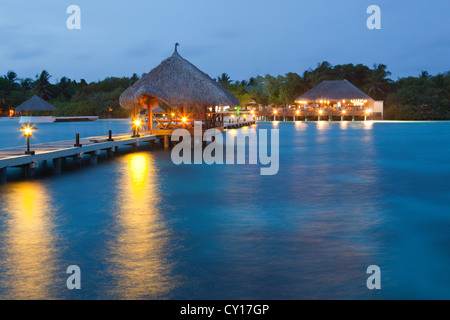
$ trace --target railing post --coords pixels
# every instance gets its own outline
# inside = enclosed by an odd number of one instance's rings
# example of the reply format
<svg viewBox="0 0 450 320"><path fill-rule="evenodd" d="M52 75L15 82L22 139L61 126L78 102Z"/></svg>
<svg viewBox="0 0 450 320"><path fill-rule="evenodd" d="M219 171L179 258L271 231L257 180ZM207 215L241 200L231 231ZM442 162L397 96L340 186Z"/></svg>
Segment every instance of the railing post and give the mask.
<svg viewBox="0 0 450 320"><path fill-rule="evenodd" d="M75 142L74 147L82 147L81 143L80 145L80 140L78 132L76 135L76 144Z"/></svg>

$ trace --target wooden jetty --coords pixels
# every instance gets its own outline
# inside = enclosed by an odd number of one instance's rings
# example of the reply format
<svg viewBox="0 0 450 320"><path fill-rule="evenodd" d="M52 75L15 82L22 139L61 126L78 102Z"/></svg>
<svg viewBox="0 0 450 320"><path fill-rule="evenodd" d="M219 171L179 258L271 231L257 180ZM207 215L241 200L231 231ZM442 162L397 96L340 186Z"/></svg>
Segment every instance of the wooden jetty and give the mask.
<svg viewBox="0 0 450 320"><path fill-rule="evenodd" d="M62 159L71 158L75 161L81 161L82 155L89 155L91 164L96 164L101 151L106 151L108 156L112 156L114 152L117 152L119 146L131 145L134 150L142 143L147 142L152 143L157 140L157 136L141 134L139 138L124 134L122 135L113 135L84 138L77 141L73 140L59 141L32 145L32 150L36 153L33 155L25 155L26 146L8 148L0 149L0 184L7 183L7 169L11 167L20 167L24 168L27 176L33 176L39 163L44 161L47 162L52 161L53 165L53 172L57 174L61 172Z"/></svg>
<svg viewBox="0 0 450 320"><path fill-rule="evenodd" d="M168 140L169 136L154 135L144 132L140 132L138 137L134 137L129 134L121 134L91 137L80 139L60 141L36 144L32 144L31 149L35 152L34 156L25 154L26 146L15 147L0 149L0 184L5 184L7 181L7 172L8 168L19 167L25 169L25 176L30 177L34 176L39 163L45 162L46 163L52 162L53 170L54 174L60 174L63 160L67 158L71 158L76 162L80 162L84 155L88 155L91 164L96 165L99 154L103 151L107 152L108 157L112 157L115 152L118 152L118 148L122 146L132 146L132 150L136 151L138 146L142 143L152 143L159 142L164 139L164 147L169 148ZM225 123L221 131L233 128L238 128L255 124L254 120Z"/></svg>

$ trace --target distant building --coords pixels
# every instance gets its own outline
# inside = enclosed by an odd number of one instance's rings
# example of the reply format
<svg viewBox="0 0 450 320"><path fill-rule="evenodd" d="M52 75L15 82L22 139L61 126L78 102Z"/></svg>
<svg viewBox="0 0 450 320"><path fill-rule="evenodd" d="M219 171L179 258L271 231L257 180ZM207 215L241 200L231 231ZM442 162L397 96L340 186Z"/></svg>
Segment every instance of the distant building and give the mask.
<svg viewBox="0 0 450 320"><path fill-rule="evenodd" d="M322 82L299 97L295 101L302 108L305 110L311 110L336 111L361 111L371 113L374 118L383 118L383 101L376 101L347 80L328 80Z"/></svg>

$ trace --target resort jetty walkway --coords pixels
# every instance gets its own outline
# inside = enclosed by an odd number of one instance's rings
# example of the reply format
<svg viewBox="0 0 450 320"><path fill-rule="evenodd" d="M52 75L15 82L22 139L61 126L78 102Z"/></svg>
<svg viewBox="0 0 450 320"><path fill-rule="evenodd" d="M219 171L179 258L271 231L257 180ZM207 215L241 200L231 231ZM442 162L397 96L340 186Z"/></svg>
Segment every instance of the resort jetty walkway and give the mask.
<svg viewBox="0 0 450 320"><path fill-rule="evenodd" d="M23 146L0 149L0 184L5 184L7 181L7 168L20 167L25 169L25 177L34 177L39 164L43 162L46 166L51 160L53 167L53 173L60 174L63 160L67 158L72 158L75 163L80 163L84 155L88 155L91 164L95 165L99 156L101 151L105 151L108 157L112 157L120 146L132 146L132 151L136 151L138 146L142 143L149 143L153 145L156 141L161 144L163 138L165 143L166 137L154 135L144 132L140 132L138 137L134 137L129 134L120 134L112 135L110 131L108 136L103 136L91 137L80 139L78 134L74 140L69 140L35 144L30 146L34 154L24 154L27 150L27 146ZM239 128L250 125L255 124L254 120L225 123L223 129ZM164 143L165 148L169 144Z"/></svg>
<svg viewBox="0 0 450 320"><path fill-rule="evenodd" d="M60 141L30 145L35 154L25 154L27 146L0 149L0 184L7 183L7 168L12 167L21 167L25 169L25 174L28 178L34 176L39 163L52 161L53 165L53 172L57 174L61 173L61 169L62 159L71 158L76 162L80 162L84 154L89 154L91 164L96 164L101 151L106 151L109 157L113 155L113 153L118 151L119 146L131 145L134 151L138 147L140 143L147 142L152 143L157 140L157 136L151 135L141 135L138 137L133 137L128 134L114 135L110 134L106 136L92 137L80 139L78 137L74 140Z"/></svg>

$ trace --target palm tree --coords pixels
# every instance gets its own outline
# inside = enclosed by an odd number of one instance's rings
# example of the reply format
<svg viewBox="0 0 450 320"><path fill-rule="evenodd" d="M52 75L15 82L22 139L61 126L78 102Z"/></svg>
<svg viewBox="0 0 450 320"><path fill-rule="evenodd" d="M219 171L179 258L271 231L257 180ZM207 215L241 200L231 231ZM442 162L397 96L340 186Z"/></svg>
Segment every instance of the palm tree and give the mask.
<svg viewBox="0 0 450 320"><path fill-rule="evenodd" d="M49 81L50 77L51 77L49 73L45 70L43 70L38 78L38 76L35 77L37 78L35 82L35 88L37 91L38 95L42 98L46 100L50 99L52 94L51 89L51 85Z"/></svg>
<svg viewBox="0 0 450 320"><path fill-rule="evenodd" d="M374 65L374 69L370 72L365 85L364 89L369 96L376 100L381 100L385 98L389 90L389 85L393 81L387 77L392 73L386 70L387 66L383 64Z"/></svg>
<svg viewBox="0 0 450 320"><path fill-rule="evenodd" d="M227 73L223 73L220 77L217 78L218 82L223 85L227 85L231 84L231 81L229 75Z"/></svg>

